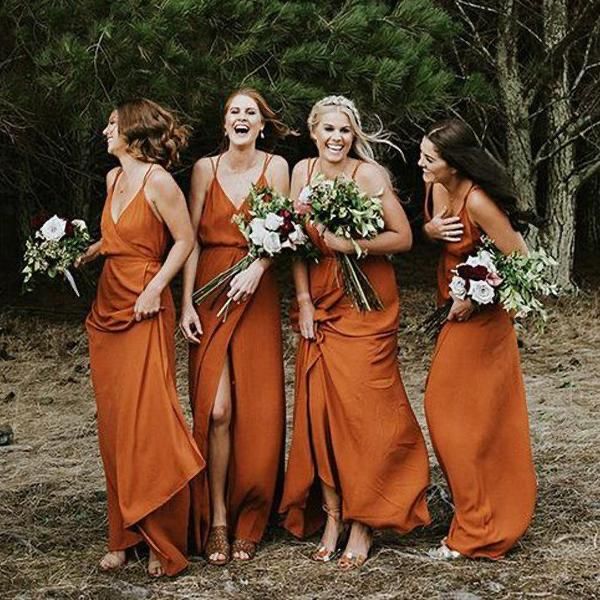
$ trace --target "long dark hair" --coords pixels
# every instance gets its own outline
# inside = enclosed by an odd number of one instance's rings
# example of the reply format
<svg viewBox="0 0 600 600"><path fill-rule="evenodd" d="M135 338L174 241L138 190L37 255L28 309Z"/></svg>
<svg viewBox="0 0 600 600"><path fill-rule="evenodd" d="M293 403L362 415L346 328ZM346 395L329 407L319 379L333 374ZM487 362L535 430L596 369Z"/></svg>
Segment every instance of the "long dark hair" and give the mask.
<svg viewBox="0 0 600 600"><path fill-rule="evenodd" d="M482 147L472 129L465 123L459 119L451 118L438 122L432 126L426 136L435 146L440 156L463 176L471 180L485 191L508 217L512 226L516 231L525 232L533 216L518 209L519 197L514 185L504 166Z"/></svg>

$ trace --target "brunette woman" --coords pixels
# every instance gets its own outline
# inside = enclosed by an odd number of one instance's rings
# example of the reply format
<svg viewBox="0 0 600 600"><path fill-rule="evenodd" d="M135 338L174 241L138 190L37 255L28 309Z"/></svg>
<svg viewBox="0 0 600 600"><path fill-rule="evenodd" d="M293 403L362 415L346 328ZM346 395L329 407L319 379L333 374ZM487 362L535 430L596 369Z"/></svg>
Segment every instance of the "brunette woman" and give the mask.
<svg viewBox="0 0 600 600"><path fill-rule="evenodd" d="M428 459L423 437L407 399L396 361L400 306L394 270L386 255L409 250L412 240L409 224L384 169L374 161L371 143L387 141L383 133L365 133L355 104L344 96L328 96L315 104L308 118L309 131L318 151L318 158L302 160L293 170L292 197L297 199L301 191L318 173L330 180L343 175L353 179L364 193L382 198L385 230L373 239L356 241L367 256L360 264L384 304L382 311L360 313L345 293L335 253L354 253L354 244L327 231L319 232L309 226L309 235L322 254L318 262L296 262L294 269L297 303L296 320L301 336L297 352L294 429L281 509L285 516L284 526L299 538L313 534L325 523L321 541L312 558L323 563L332 560L337 553L345 523L350 527L348 540L338 565L345 570L363 565L372 543L371 528L391 528L402 534L430 521L424 494L428 484Z"/></svg>
<svg viewBox="0 0 600 600"><path fill-rule="evenodd" d="M190 394L194 417L194 437L208 461L208 469L198 477L193 486L193 528L197 549L204 552L210 564L223 566L231 559L246 560L253 558L268 521L282 464L285 414L279 296L275 276L267 259L257 260L232 280L228 293L195 306L192 301L192 291L238 262L248 251L247 242L232 220L233 216L248 210L246 201L252 184L267 185L284 194L288 194L289 182L288 166L284 158L256 149L257 139L269 134L286 135L289 131L278 119L262 95L252 89L242 89L232 93L225 104L224 125L227 149L217 156L198 160L193 171L190 204L192 223L197 235L197 243L185 266L181 328L190 343ZM217 314L228 297L236 302L225 319Z"/></svg>
<svg viewBox="0 0 600 600"><path fill-rule="evenodd" d="M183 195L166 169L175 163L187 136L186 130L178 125L171 114L154 102L141 98L123 103L112 112L105 130L108 152L119 160L120 166L107 174L108 194L101 220L102 239L90 247L80 262L85 263L102 254L106 259L98 286L97 296L86 322L89 339L92 380L96 397L99 444L107 481L109 536L107 553L99 563L103 570L116 569L125 563L127 549L144 541L149 547L148 571L152 576L174 575L186 567L188 520L190 501L189 482L205 465L186 425L177 397L175 382L175 350L174 345L175 311L168 284L183 265L193 246L193 234ZM165 252L172 237L173 243L165 258Z"/></svg>
<svg viewBox="0 0 600 600"><path fill-rule="evenodd" d="M516 337L510 315L497 305L475 312L471 301L452 298L449 288L453 268L475 250L483 233L489 236L502 253L528 253L520 231L523 227L517 207L517 195L505 170L478 143L473 131L462 121L451 119L434 125L422 140L420 163L427 188L424 232L427 237L443 245L438 270L438 301L452 303L448 321L439 334L425 392L426 415L433 446L452 493L455 513L448 535L431 555L435 558L482 557L497 559L503 557L525 532L531 520L535 504L536 482L530 447L527 410Z"/></svg>

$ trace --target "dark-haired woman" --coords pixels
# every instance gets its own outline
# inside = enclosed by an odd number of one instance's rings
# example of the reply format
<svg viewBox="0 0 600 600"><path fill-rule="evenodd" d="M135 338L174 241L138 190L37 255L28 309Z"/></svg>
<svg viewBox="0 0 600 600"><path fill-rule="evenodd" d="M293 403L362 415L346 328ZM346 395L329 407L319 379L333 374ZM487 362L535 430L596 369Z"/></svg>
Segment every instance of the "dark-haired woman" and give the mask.
<svg viewBox="0 0 600 600"><path fill-rule="evenodd" d="M476 312L470 300L453 299L448 289L453 269L475 250L482 234L489 236L503 253L528 252L519 230L522 226L517 209L517 196L503 167L481 148L469 126L453 118L433 126L422 141L419 163L427 186L424 233L429 239L443 243L438 272L438 303L452 302L448 321L438 336L425 393L425 408L432 444L451 491L455 510L449 533L438 548L429 553L436 559L467 557L502 558L525 532L533 515L536 492L536 481L531 453L526 402L516 337L510 315L498 305Z"/></svg>
<svg viewBox="0 0 600 600"><path fill-rule="evenodd" d="M289 185L288 165L283 158L257 149L256 140L266 134L285 135L288 131L259 93L251 88L232 93L225 105L224 126L228 149L215 157L200 159L193 168L190 210L198 242L185 266L181 328L190 343L190 398L194 415L194 436L208 463L208 469L193 482L193 529L197 550L204 552L210 564L224 566L230 559L247 560L252 559L265 530L274 500L277 480L282 468L285 411L279 298L276 280L267 260L257 260L233 279L227 293L195 306L192 301L193 290L232 266L247 254L248 244L231 217L248 210L247 199L252 184L267 185L286 195ZM228 296L237 302L224 319L217 314Z"/></svg>
<svg viewBox="0 0 600 600"><path fill-rule="evenodd" d="M107 198L101 220L102 238L81 257L80 263L88 262L100 254L106 258L94 303L86 322L89 339L91 370L96 399L99 443L107 484L109 534L108 553L99 561L102 570L116 569L125 563L127 549L144 541L149 547L148 573L153 576L174 575L186 567L188 520L190 501L189 482L205 465L186 424L177 397L175 382L175 351L173 339L175 312L168 284L183 265L193 246L193 234L183 195L166 168L174 163L187 136L186 130L178 126L171 114L155 103L142 99L124 103L112 112L104 132L109 151L121 164L107 174ZM165 258L170 237L174 242Z"/></svg>

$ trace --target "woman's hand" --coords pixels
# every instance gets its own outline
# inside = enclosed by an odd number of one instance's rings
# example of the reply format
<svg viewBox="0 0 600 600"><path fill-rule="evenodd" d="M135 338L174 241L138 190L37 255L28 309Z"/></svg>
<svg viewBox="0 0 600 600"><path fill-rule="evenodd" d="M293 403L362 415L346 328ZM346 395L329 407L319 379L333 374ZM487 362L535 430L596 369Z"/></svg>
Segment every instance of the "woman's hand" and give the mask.
<svg viewBox="0 0 600 600"><path fill-rule="evenodd" d="M331 250L345 254L353 254L355 251L355 247L351 240L334 234L327 229L323 229L320 233L325 243Z"/></svg>
<svg viewBox="0 0 600 600"><path fill-rule="evenodd" d="M424 230L426 234L430 239L439 240L445 242L459 242L462 238L464 227L458 216L444 217L447 212L447 206L432 218L429 222L424 225Z"/></svg>
<svg viewBox="0 0 600 600"><path fill-rule="evenodd" d="M301 335L306 339L315 339L315 326L314 319L315 307L310 299L307 299L299 301L299 327Z"/></svg>
<svg viewBox="0 0 600 600"><path fill-rule="evenodd" d="M468 298L463 300L453 297L453 302L449 313L447 319L449 321L464 321L470 318L475 308L473 302Z"/></svg>
<svg viewBox="0 0 600 600"><path fill-rule="evenodd" d="M179 326L181 331L186 339L191 343L199 344L200 340L199 336L201 336L203 332L199 316L192 303L185 303L182 308Z"/></svg>
<svg viewBox="0 0 600 600"><path fill-rule="evenodd" d="M161 297L161 293L149 284L137 298L134 308L134 314L135 320L139 322L143 319L149 318L155 316L162 308L160 303Z"/></svg>
<svg viewBox="0 0 600 600"><path fill-rule="evenodd" d="M259 284L266 267L262 260L258 259L249 265L246 269L239 273L231 280L230 289L227 296L236 302L246 301L255 291Z"/></svg>
<svg viewBox="0 0 600 600"><path fill-rule="evenodd" d="M89 246L83 254L76 258L73 264L74 267L77 268L90 262L96 259L100 252L102 239Z"/></svg>

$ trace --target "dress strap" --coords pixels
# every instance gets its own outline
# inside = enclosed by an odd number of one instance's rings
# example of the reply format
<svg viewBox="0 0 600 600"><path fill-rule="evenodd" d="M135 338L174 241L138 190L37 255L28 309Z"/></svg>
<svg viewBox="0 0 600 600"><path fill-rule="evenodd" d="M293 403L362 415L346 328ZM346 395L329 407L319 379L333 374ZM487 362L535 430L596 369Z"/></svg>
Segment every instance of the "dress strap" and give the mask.
<svg viewBox="0 0 600 600"><path fill-rule="evenodd" d="M265 176L269 165L274 155L269 153L266 153L265 159L263 165L262 171L261 173L261 177Z"/></svg>
<svg viewBox="0 0 600 600"><path fill-rule="evenodd" d="M360 167L363 163L364 162L359 160L353 170L351 175L351 179L354 180L357 172Z"/></svg>
<svg viewBox="0 0 600 600"><path fill-rule="evenodd" d="M213 178L215 178L216 177L219 164L222 154L218 154L215 162L214 157L209 157L209 160L212 168L213 174Z"/></svg>
<svg viewBox="0 0 600 600"><path fill-rule="evenodd" d="M317 158L311 159L309 157L307 165L307 185L310 184L311 179L313 174L314 168L316 164L318 159Z"/></svg>
<svg viewBox="0 0 600 600"><path fill-rule="evenodd" d="M119 167L115 177L110 187L109 191L109 195L112 197L115 188L118 180L123 171L122 167Z"/></svg>
<svg viewBox="0 0 600 600"><path fill-rule="evenodd" d="M425 186L424 212L424 216L426 221L432 220L433 212L433 184L429 183L426 183Z"/></svg>
<svg viewBox="0 0 600 600"><path fill-rule="evenodd" d="M144 176L142 183L142 189L145 187L147 180L150 174L152 169L155 165L157 163L152 163L147 170Z"/></svg>

